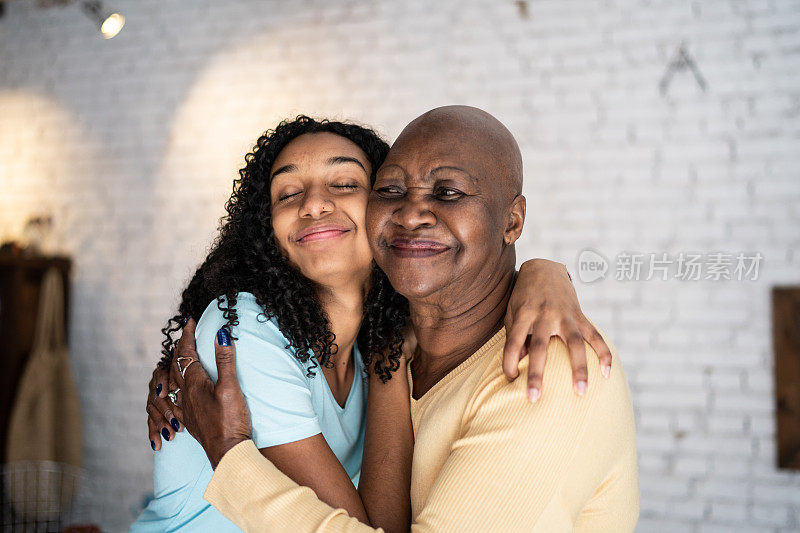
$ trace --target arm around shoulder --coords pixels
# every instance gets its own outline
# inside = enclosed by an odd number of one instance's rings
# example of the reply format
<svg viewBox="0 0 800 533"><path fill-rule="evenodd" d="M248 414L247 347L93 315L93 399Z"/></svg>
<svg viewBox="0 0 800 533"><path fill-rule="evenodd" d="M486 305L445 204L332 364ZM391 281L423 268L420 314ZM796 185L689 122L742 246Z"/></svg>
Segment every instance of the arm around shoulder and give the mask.
<svg viewBox="0 0 800 533"><path fill-rule="evenodd" d="M639 495L636 474L635 438L630 397L618 357L614 358L611 380L602 380L596 358L589 358L590 387L585 397L576 397L571 386L571 369L564 344L555 339L550 343L547 370L551 391L534 405L527 402L522 379L508 384L501 369L484 386L465 419L463 430L432 486L426 502L411 529L416 532L486 530L556 532L561 531L632 531L638 516ZM270 528L296 531L376 531L321 501L308 489L297 485L262 457L252 444L241 443L223 458L206 492L206 499L246 531L259 531Z"/></svg>

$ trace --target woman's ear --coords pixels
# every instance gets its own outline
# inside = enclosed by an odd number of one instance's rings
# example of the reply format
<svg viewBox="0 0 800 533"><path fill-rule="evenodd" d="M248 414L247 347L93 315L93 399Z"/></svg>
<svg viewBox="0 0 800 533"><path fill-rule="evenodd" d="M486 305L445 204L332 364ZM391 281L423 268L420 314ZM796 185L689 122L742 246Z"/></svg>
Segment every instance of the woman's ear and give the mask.
<svg viewBox="0 0 800 533"><path fill-rule="evenodd" d="M512 245L518 240L521 234L524 224L526 209L526 199L522 194L518 194L514 199L508 209L506 227L504 231L504 240L507 245Z"/></svg>

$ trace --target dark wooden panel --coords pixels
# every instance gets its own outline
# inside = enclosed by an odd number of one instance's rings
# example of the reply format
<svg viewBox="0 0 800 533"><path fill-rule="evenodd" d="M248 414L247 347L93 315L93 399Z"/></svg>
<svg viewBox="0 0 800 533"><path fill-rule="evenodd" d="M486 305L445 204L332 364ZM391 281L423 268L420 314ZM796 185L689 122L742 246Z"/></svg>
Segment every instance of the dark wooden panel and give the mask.
<svg viewBox="0 0 800 533"><path fill-rule="evenodd" d="M775 356L775 377L778 459L779 468L800 470L800 287L775 287L772 292L773 310L773 336Z"/></svg>

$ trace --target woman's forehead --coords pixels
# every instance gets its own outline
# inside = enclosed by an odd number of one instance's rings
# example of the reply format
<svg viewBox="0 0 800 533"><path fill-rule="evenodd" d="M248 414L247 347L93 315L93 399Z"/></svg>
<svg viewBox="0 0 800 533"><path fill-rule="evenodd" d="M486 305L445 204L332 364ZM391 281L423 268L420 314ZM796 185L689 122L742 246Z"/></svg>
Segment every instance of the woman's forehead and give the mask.
<svg viewBox="0 0 800 533"><path fill-rule="evenodd" d="M371 171L369 160L363 150L352 141L338 134L327 132L302 134L288 143L278 154L273 164L271 172L273 176L283 167L287 165L303 166L328 163L333 158L352 158L358 160L368 173Z"/></svg>

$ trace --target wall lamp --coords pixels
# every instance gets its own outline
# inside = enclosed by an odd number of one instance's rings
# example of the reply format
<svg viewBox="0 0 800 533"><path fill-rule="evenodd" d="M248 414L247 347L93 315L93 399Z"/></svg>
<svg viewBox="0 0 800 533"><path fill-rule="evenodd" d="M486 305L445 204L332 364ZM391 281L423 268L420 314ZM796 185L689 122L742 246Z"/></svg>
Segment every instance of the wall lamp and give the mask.
<svg viewBox="0 0 800 533"><path fill-rule="evenodd" d="M125 17L119 13L107 11L100 0L94 0L90 1L83 1L82 6L84 11L98 26L104 38L110 39L117 35L123 27L125 23Z"/></svg>

